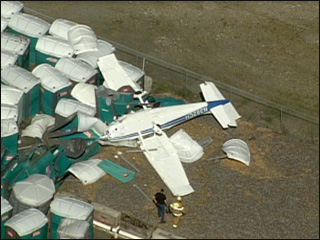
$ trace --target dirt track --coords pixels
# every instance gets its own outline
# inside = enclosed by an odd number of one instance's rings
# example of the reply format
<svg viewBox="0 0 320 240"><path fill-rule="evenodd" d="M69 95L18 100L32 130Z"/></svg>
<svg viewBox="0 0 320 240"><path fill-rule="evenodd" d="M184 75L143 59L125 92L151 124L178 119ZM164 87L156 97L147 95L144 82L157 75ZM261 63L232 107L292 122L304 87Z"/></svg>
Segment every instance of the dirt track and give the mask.
<svg viewBox="0 0 320 240"><path fill-rule="evenodd" d="M64 18L91 26L96 33L135 49L217 79L291 107L302 107L317 116L319 111L319 2L138 2L24 2L26 6L56 18ZM176 233L189 238L319 238L319 147L298 142L241 120L238 128L225 132L221 130L211 117L207 116L202 120L192 121L169 131L174 132L182 127L195 139L209 135L213 137L214 143L207 149L204 158L193 164L184 164L186 172L196 192L184 198L188 213ZM84 187L80 183L66 182L61 189L71 191L82 197L105 204L111 207L128 213L153 224L157 224L156 212L153 205L146 202L130 184L121 184L110 176L106 176L97 183ZM240 138L248 143L252 152L252 160L250 168L229 159L216 164L205 162L206 157L221 155L221 145L230 138ZM141 186L151 195L164 185L142 154L127 156L140 168L141 172L134 181ZM125 166L123 162L112 158L116 150L112 148L106 148L96 157L103 159L108 158ZM170 223L160 226L172 232Z"/></svg>

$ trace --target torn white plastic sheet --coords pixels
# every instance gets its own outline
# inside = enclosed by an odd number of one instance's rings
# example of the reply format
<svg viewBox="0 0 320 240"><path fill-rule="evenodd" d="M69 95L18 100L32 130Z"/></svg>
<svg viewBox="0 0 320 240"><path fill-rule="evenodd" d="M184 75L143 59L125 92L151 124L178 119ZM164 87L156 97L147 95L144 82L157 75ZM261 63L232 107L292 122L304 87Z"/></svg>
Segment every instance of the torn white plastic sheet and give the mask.
<svg viewBox="0 0 320 240"><path fill-rule="evenodd" d="M54 125L55 123L55 118L49 115L43 114L37 114L32 118L31 123L31 124L27 126L23 131L22 129L21 137L27 137L38 138L42 139L42 137L45 132L49 127Z"/></svg>
<svg viewBox="0 0 320 240"><path fill-rule="evenodd" d="M237 119L241 117L235 109L233 105L229 102L229 103L215 107L210 110L211 112L223 128L228 128L229 126L234 127L238 126L237 125L236 120ZM204 97L207 102L219 100L223 100L225 99L221 93L217 88L212 82L206 82L199 85L202 91Z"/></svg>
<svg viewBox="0 0 320 240"><path fill-rule="evenodd" d="M96 108L96 99L95 90L98 88L95 86L90 84L82 83L77 83L79 84L75 85L71 92L71 96L73 97L82 103L90 106L94 108Z"/></svg>
<svg viewBox="0 0 320 240"><path fill-rule="evenodd" d="M238 139L231 139L224 143L222 148L223 150L227 155L227 157L232 159L237 160L249 166L251 158L251 155L250 150L247 144L247 143L242 140Z"/></svg>
<svg viewBox="0 0 320 240"><path fill-rule="evenodd" d="M179 157L182 162L189 163L194 162L200 159L203 155L204 154L203 149L199 144L195 141L182 129L178 131L170 137L170 140L176 149Z"/></svg>
<svg viewBox="0 0 320 240"><path fill-rule="evenodd" d="M106 174L98 165L98 164L103 161L99 159L90 159L90 160L79 162L71 166L68 170L70 172L75 176L85 185L93 183L98 180Z"/></svg>
<svg viewBox="0 0 320 240"><path fill-rule="evenodd" d="M106 87L111 89L115 91L119 91L122 87L131 87L135 93L141 92L143 91L141 87L131 79L123 68L119 63L115 55L111 54L103 57L100 57L97 63L102 74L105 80L103 84Z"/></svg>
<svg viewBox="0 0 320 240"><path fill-rule="evenodd" d="M98 51L97 38L93 30L89 27L85 25L75 25L68 30L68 39L72 46L76 54L93 51Z"/></svg>
<svg viewBox="0 0 320 240"><path fill-rule="evenodd" d="M176 150L170 140L164 132L160 135L154 135L151 137L143 139L140 133L140 139L142 142L141 149L145 150L144 153L150 163L157 172L161 178L171 191L174 196L183 196L194 192L194 189L192 188L186 175L183 167ZM148 151L148 149L153 149L156 148L156 151Z"/></svg>

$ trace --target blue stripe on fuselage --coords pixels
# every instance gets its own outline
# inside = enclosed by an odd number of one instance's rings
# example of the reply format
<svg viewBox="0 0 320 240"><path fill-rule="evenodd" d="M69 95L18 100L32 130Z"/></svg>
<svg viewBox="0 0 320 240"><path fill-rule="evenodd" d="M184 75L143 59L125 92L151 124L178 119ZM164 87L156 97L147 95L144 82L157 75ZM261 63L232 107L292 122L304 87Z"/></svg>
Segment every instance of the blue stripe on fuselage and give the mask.
<svg viewBox="0 0 320 240"><path fill-rule="evenodd" d="M220 105L223 105L230 102L230 100L216 100L218 101L213 101L207 102L208 105L201 108L193 111L188 114L161 125L161 129L167 129L172 127L189 120L198 116L202 115L206 113L211 109ZM139 135L137 131L136 133L130 134L125 136L117 137L110 139L110 141L118 141L134 137L138 137ZM143 135L150 134L154 132L153 127L149 129L144 130L140 133Z"/></svg>

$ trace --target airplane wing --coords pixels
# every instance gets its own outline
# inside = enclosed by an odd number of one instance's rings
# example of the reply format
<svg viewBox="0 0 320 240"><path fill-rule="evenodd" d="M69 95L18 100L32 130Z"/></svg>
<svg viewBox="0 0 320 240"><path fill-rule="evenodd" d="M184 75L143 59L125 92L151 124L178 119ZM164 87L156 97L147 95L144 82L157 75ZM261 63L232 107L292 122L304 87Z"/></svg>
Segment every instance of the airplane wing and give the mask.
<svg viewBox="0 0 320 240"><path fill-rule="evenodd" d="M230 101L229 103L215 107L210 109L211 113L212 113L223 128L227 128L230 126L235 127L237 126L236 119L240 118L241 117L236 110ZM219 100L223 100L225 99L221 93L217 88L212 82L206 82L201 84L200 83L200 87L204 97L207 102Z"/></svg>
<svg viewBox="0 0 320 240"><path fill-rule="evenodd" d="M115 91L119 91L122 87L129 86L135 91L133 92L142 92L142 90L140 86L136 83L132 81L123 68L119 63L115 55L114 54L110 54L105 56L99 58L99 59L97 63L102 74L105 80L104 85L106 87L111 89Z"/></svg>
<svg viewBox="0 0 320 240"><path fill-rule="evenodd" d="M140 139L142 143L141 148L144 152L145 156L164 182L172 192L174 196L183 196L194 192L194 190L191 186L187 177L176 150L170 140L165 133L160 130L163 133L160 135L154 135L148 138L142 138L142 135L140 133ZM151 151L156 148L156 151Z"/></svg>

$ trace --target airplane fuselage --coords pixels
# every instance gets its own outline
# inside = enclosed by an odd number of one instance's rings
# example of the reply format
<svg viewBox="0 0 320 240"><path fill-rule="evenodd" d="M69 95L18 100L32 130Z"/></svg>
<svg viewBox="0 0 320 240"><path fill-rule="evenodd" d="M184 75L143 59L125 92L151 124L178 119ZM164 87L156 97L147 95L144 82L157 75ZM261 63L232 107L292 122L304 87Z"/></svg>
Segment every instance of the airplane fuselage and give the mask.
<svg viewBox="0 0 320 240"><path fill-rule="evenodd" d="M168 129L172 127L192 119L198 116L206 114L210 111L210 109L220 105L223 105L229 102L229 100L219 100L217 101L207 102L203 102L173 106L164 107L146 110L128 114L120 118L114 122L110 124L107 128L107 135L102 138L106 137L110 141L120 141L138 138L140 132L142 136L154 133L154 127L155 125L159 127L163 130Z"/></svg>

